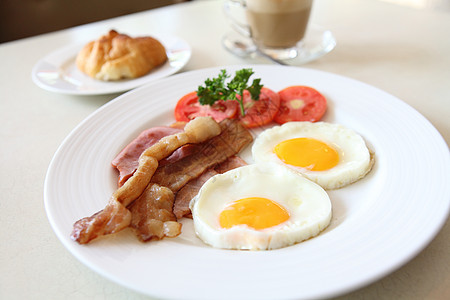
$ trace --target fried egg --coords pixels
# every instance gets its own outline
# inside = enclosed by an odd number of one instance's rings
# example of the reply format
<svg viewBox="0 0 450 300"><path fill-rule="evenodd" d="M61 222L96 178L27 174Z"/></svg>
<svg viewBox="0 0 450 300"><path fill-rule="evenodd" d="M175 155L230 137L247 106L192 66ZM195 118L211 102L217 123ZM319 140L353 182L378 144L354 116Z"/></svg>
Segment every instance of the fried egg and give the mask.
<svg viewBox="0 0 450 300"><path fill-rule="evenodd" d="M322 122L289 122L279 126L273 127L264 131L256 138L252 148L252 156L255 162L274 162L279 163L299 172L325 189L334 189L342 187L361 179L369 172L373 164L373 157L361 136L352 130L341 125Z"/></svg>
<svg viewBox="0 0 450 300"><path fill-rule="evenodd" d="M289 246L317 235L329 225L332 214L332 206L328 195L324 189L291 169L275 163L260 163L240 167L211 178L204 184L197 195L190 203L195 231L198 237L207 244L217 248L232 249L265 250L274 249Z"/></svg>

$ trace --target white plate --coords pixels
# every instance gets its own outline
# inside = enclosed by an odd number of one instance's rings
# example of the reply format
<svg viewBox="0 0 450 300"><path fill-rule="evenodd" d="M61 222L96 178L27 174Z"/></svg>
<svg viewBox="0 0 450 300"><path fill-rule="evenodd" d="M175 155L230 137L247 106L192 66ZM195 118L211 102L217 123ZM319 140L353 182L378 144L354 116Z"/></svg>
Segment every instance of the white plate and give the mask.
<svg viewBox="0 0 450 300"><path fill-rule="evenodd" d="M146 75L135 79L122 80L118 81L102 81L94 79L81 72L76 66L75 61L77 54L85 44L72 45L56 50L37 62L32 71L32 79L38 86L46 90L64 94L85 95L108 94L126 91L145 84L151 81L171 75L177 72L186 65L191 56L191 49L187 42L177 37L171 36L154 36L165 46L168 58L168 61L163 65L153 70Z"/></svg>
<svg viewBox="0 0 450 300"><path fill-rule="evenodd" d="M329 101L329 109L324 117L325 121L342 124L359 132L376 153L376 162L373 170L362 180L347 187L329 193L333 204L333 217L330 227L317 237L293 246L276 250L259 252L222 250L209 247L196 238L190 220L183 221L183 233L179 237L145 244L138 242L131 231L126 230L118 234L81 246L70 239L72 224L80 218L91 215L104 207L115 188L117 175L109 163L117 153L140 132L149 127L171 123L175 103L183 95L195 89L208 77L216 77L221 67L184 73L154 82L125 94L104 105L73 130L58 149L50 165L45 182L45 205L49 220L58 237L74 256L100 274L122 285L154 297L178 299L272 299L313 298L334 296L354 290L377 280L409 261L431 241L443 225L449 213L450 201L450 160L448 148L439 133L422 115L400 100L378 89L354 80L324 72L294 67L251 65L225 67L230 73L243 67L251 67L266 86L276 90L292 85L300 84L314 87L323 93Z"/></svg>

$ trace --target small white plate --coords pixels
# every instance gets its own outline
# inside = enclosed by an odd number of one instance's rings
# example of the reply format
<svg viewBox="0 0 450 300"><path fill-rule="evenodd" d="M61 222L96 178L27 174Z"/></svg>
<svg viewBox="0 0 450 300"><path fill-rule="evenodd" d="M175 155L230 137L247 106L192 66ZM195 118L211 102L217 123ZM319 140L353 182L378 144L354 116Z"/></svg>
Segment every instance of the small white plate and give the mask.
<svg viewBox="0 0 450 300"><path fill-rule="evenodd" d="M450 157L447 145L436 129L418 112L397 98L371 86L345 77L319 71L295 67L248 65L214 68L182 73L156 81L122 95L104 105L75 128L58 149L49 167L45 183L45 208L52 227L64 246L79 260L97 272L113 281L140 292L157 298L180 299L305 299L331 297L352 291L377 280L398 268L418 254L437 234L446 220L450 209ZM117 185L117 175L110 162L120 150L144 129L173 122L173 111L178 98L194 90L208 78L214 77L224 68L230 73L245 67L251 67L266 86L276 91L291 85L306 85L316 88L327 98L329 105L323 120L344 125L360 133L375 152L375 165L371 172L363 179L346 187L328 192L333 205L333 216L330 226L317 237L289 247L268 251L239 251L215 249L204 244L195 236L192 220L184 219L181 236L141 244L130 230L96 240L87 245L80 245L70 239L73 223L104 208Z"/></svg>
<svg viewBox="0 0 450 300"><path fill-rule="evenodd" d="M37 62L32 71L32 79L38 86L46 90L63 94L84 95L92 95L116 93L126 91L137 87L157 79L169 76L177 72L186 65L191 56L191 49L188 43L182 39L172 36L152 36L161 42L166 49L168 60L165 64L151 71L146 75L135 79L131 79L116 81L102 81L94 79L81 72L76 66L75 61L77 55L84 45L72 45L56 50Z"/></svg>

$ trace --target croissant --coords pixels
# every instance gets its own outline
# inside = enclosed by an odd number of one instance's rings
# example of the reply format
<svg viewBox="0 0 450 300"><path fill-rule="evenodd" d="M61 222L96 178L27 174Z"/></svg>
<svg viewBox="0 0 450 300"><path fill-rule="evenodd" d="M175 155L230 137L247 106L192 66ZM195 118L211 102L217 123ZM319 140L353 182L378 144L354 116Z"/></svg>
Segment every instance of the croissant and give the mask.
<svg viewBox="0 0 450 300"><path fill-rule="evenodd" d="M92 41L83 47L83 48L78 54L76 60L76 64L79 69L90 77L100 80L111 81L123 79L140 77L148 73L153 69L165 63L167 59L166 51L163 45L157 40L151 37L141 37L133 38L124 34L120 34L114 30L110 30L108 34L101 36L98 40Z"/></svg>

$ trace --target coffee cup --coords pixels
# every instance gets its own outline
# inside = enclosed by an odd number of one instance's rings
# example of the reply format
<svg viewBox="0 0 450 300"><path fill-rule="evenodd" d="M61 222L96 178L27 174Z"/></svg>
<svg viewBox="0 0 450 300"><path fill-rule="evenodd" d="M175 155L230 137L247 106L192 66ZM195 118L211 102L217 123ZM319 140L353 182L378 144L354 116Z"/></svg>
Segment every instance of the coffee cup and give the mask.
<svg viewBox="0 0 450 300"><path fill-rule="evenodd" d="M224 4L225 15L229 20L233 28L239 33L252 39L259 49L277 59L286 59L296 57L301 46L301 42L305 35L307 28L313 0L226 0Z"/></svg>

